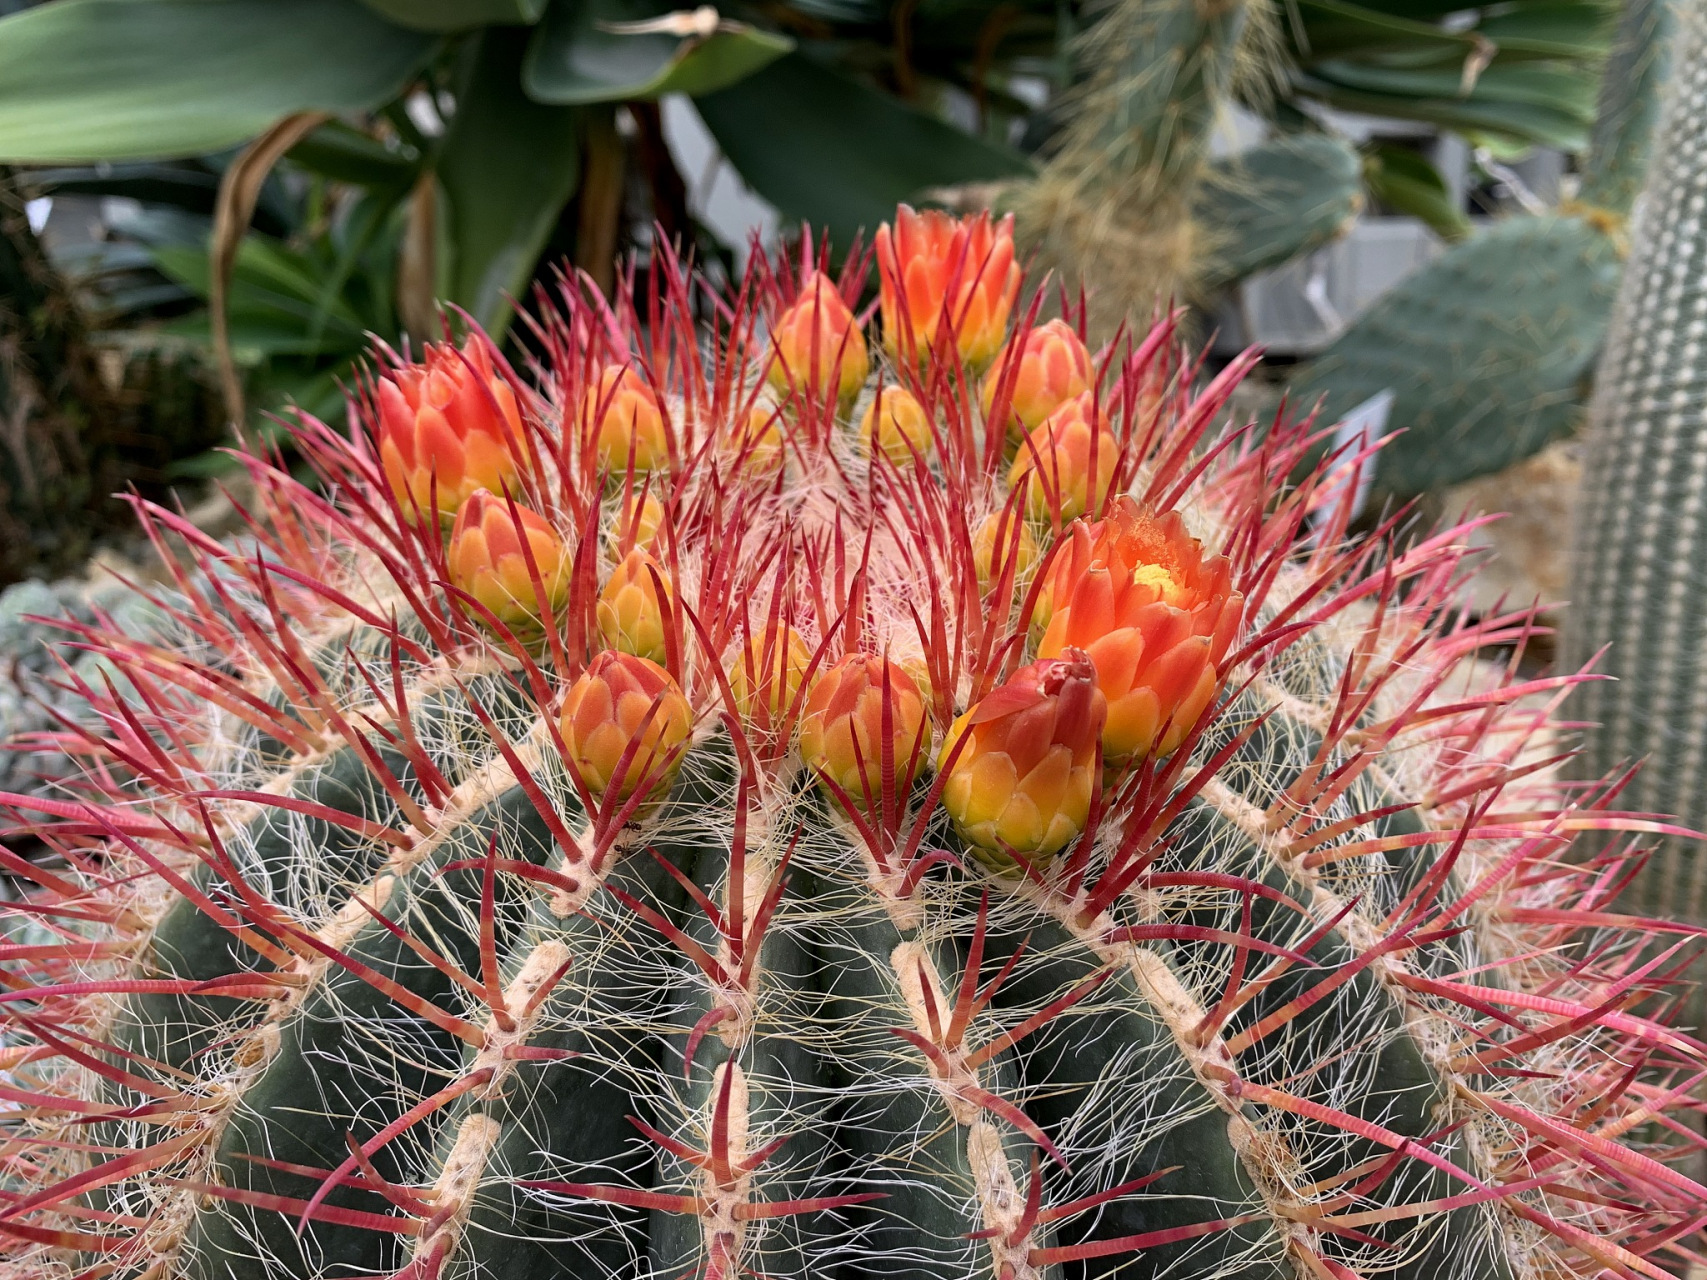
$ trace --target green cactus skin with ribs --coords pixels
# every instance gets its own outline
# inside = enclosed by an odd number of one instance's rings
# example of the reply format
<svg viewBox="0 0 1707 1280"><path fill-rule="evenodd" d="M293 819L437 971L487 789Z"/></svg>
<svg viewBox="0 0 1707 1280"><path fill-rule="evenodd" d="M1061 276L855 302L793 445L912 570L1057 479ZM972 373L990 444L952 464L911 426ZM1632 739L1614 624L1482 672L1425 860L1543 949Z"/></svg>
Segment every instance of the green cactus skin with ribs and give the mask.
<svg viewBox="0 0 1707 1280"><path fill-rule="evenodd" d="M1701 405L1707 386L1707 366L1700 354L1701 317L1707 310L1701 275L1707 249L1699 218L1700 191L1707 178L1707 134L1699 121L1707 79L1702 66L1704 9L1697 3L1680 10L1675 76L1643 202L1632 229L1632 253L1598 377L1575 523L1570 590L1563 637L1565 654L1614 678L1583 689L1572 709L1588 723L1579 772L1647 759L1629 794L1640 808L1663 806L1699 832L1707 822L1701 706L1703 625L1699 584L1703 519ZM1634 882L1628 899L1634 908L1698 922L1707 915L1707 883L1699 838L1669 837Z"/></svg>
<svg viewBox="0 0 1707 1280"><path fill-rule="evenodd" d="M794 744L806 692L849 654L885 655L921 685L932 762L955 715L1009 698L1029 672L1086 680L1080 658L1028 666L1058 569L1094 530L1053 520L1030 529L1049 560L1021 575L1023 491L1005 485L1003 389L984 418L945 317L928 364L880 369L927 407L933 436L903 467L850 444L861 410L801 382L775 391L783 454L759 455L746 431L783 310L804 294L795 262L757 258L745 286L720 302L665 254L616 300L569 287L536 334L543 357L526 383L476 337L437 365L496 423L499 385L517 401L505 486L557 533L526 556L544 634L524 644L478 603L440 524L400 505L376 443L376 397L421 375L386 352L344 435L306 419L294 431L320 492L254 456L253 537L233 551L161 509L140 508L176 579L159 600L182 634L175 647L84 629L135 690L122 702L92 690L102 726L63 735L87 774L60 799L18 796L57 856L8 863L53 941L6 950L4 1275L172 1278L900 1277L1478 1280L1675 1273L1707 1193L1672 1166L1695 1149L1680 1114L1704 1050L1665 1024L1672 953L1649 959L1644 931L1605 913L1646 821L1619 813L1614 788L1559 789L1549 711L1572 678L1519 683L1478 653L1522 648L1527 617L1464 621L1452 606L1465 551L1452 529L1398 552L1347 536L1350 464L1283 486L1315 439L1306 425L1224 434L1217 422L1252 357L1205 381L1167 326L1099 352L1091 404L1114 470L1088 491L1091 522L1148 507L1176 541L1130 572L1167 573L1188 534L1219 556L1244 608L1212 697L1175 753L1096 768L1095 805L1066 849L1000 873L944 819L946 774L883 749L874 790L827 793ZM694 719L669 790L594 791L559 713L605 643L598 597L643 522L619 519L645 483L669 668ZM580 411L604 368L626 364L657 397L668 462L641 478L602 448L605 410ZM774 705L724 673L787 625L811 657ZM1600 831L1606 846L1583 864L1561 857L1575 836ZM869 264L854 257L838 287L856 298ZM430 499L464 477L461 463L433 473Z"/></svg>
<svg viewBox="0 0 1707 1280"><path fill-rule="evenodd" d="M1388 429L1399 433L1384 451L1373 482L1376 494L1402 501L1514 465L1578 428L1622 274L1626 220L1640 184L1668 54L1671 0L1624 0L1602 86L1596 124L1577 196L1550 213L1509 217L1449 249L1382 296L1305 369L1293 389L1308 402L1324 396L1326 412L1340 415L1387 388L1397 394Z"/></svg>

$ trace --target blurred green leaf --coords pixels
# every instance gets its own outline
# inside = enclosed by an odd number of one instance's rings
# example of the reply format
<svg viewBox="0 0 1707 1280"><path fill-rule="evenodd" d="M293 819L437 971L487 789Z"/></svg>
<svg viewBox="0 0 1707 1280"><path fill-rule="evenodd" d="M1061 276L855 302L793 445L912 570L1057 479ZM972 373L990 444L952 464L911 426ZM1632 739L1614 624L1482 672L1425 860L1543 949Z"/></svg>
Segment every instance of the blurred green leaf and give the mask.
<svg viewBox="0 0 1707 1280"><path fill-rule="evenodd" d="M1340 60L1329 60L1313 65L1312 75L1353 90L1488 104L1505 103L1557 108L1588 124L1593 121L1595 85L1562 68L1536 65L1490 66L1482 72L1468 92L1463 90L1460 68L1385 67Z"/></svg>
<svg viewBox="0 0 1707 1280"><path fill-rule="evenodd" d="M411 185L419 169L418 157L387 146L376 139L339 121L331 121L316 129L287 153L287 160L306 170L333 180L370 188L393 187L402 188Z"/></svg>
<svg viewBox="0 0 1707 1280"><path fill-rule="evenodd" d="M1284 136L1213 162L1195 211L1209 238L1210 252L1206 284L1215 287L1281 264L1344 235L1363 206L1359 155L1344 140L1320 132Z"/></svg>
<svg viewBox="0 0 1707 1280"><path fill-rule="evenodd" d="M1432 53L1468 58L1474 55L1492 56L1496 63L1542 58L1592 56L1605 51L1609 10L1599 4L1570 2L1507 6L1471 25L1451 30L1437 23L1443 15L1407 6L1388 12L1346 0L1288 0L1296 9L1299 21L1289 32L1298 53L1308 61L1341 56L1397 52L1413 58ZM1451 5L1453 11L1464 11L1468 6Z"/></svg>
<svg viewBox="0 0 1707 1280"><path fill-rule="evenodd" d="M1586 148L1590 124L1577 112L1533 103L1488 101L1482 98L1435 98L1357 90L1320 78L1302 76L1295 81L1300 91L1333 107L1365 114L1426 122L1442 128L1469 134L1487 133L1517 142L1575 152Z"/></svg>
<svg viewBox="0 0 1707 1280"><path fill-rule="evenodd" d="M339 112L373 108L397 94L433 51L433 39L389 24L355 0L59 0L0 20L0 160L32 163L184 156L231 147L257 134L288 113L311 109Z"/></svg>
<svg viewBox="0 0 1707 1280"><path fill-rule="evenodd" d="M437 159L437 172L449 207L451 254L448 299L464 307L496 337L507 327L512 307L508 296L520 294L533 275L538 256L579 179L580 139L579 110L533 102L522 91L519 77L529 34L513 28L493 28L482 34L470 75L459 96L459 106Z"/></svg>
<svg viewBox="0 0 1707 1280"><path fill-rule="evenodd" d="M1371 149L1365 160L1364 180L1371 194L1399 212L1421 219L1446 241L1454 242L1464 239L1472 231L1469 219L1454 200L1443 177L1427 158L1407 148L1389 145L1380 145Z"/></svg>
<svg viewBox="0 0 1707 1280"><path fill-rule="evenodd" d="M705 94L732 84L792 50L792 39L732 22L705 38L660 32L624 32L607 29L612 25L644 22L670 13L670 6L645 0L556 0L536 34L522 75L528 94L540 102L581 105L658 97L666 93Z"/></svg>
<svg viewBox="0 0 1707 1280"><path fill-rule="evenodd" d="M1564 58L1593 58L1606 53L1615 6L1590 0L1544 0L1540 3L1521 4L1485 17L1476 27L1477 32L1504 48L1519 46L1543 55Z"/></svg>
<svg viewBox="0 0 1707 1280"><path fill-rule="evenodd" d="M371 8L392 21L417 30L436 32L460 31L489 24L530 24L538 20L547 0L362 0Z"/></svg>
<svg viewBox="0 0 1707 1280"><path fill-rule="evenodd" d="M796 52L734 86L698 99L696 105L725 155L748 184L787 215L806 219L845 246L858 228L869 233L893 214L897 202L921 199L933 187L1010 178L1030 171L1025 158L966 133Z"/></svg>
<svg viewBox="0 0 1707 1280"><path fill-rule="evenodd" d="M324 354L352 351L363 345L366 325L344 298L335 299L329 307L323 304L321 273L311 260L265 237L252 234L243 240L233 271L228 307L234 347L263 353ZM162 272L206 301L210 286L210 268L205 246L164 245L153 248L154 261ZM168 330L203 342L210 339L205 312L169 324Z"/></svg>

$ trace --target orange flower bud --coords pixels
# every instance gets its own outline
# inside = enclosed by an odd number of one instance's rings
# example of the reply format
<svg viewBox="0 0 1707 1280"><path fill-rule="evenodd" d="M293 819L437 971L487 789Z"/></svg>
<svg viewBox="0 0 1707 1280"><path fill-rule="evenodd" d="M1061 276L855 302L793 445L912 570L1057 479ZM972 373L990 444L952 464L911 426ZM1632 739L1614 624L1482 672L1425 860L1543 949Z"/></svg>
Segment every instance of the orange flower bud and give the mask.
<svg viewBox="0 0 1707 1280"><path fill-rule="evenodd" d="M739 714L747 720L761 719L766 727L779 725L799 693L811 660L811 651L797 631L787 623L779 623L775 629L752 635L738 656L729 673L730 684Z"/></svg>
<svg viewBox="0 0 1707 1280"><path fill-rule="evenodd" d="M885 735L886 728L894 798L906 798L929 743L924 700L913 679L896 663L862 653L843 658L816 678L801 715L800 752L806 763L833 782L848 799L861 807L874 809L884 801Z"/></svg>
<svg viewBox="0 0 1707 1280"><path fill-rule="evenodd" d="M608 474L621 475L628 471L632 449L634 471L641 472L663 469L668 465L668 444L662 408L653 390L631 366L610 366L605 367L584 394L579 421L602 467Z"/></svg>
<svg viewBox="0 0 1707 1280"><path fill-rule="evenodd" d="M1119 446L1112 432L1102 425L1093 425L1094 403L1089 391L1059 407L1027 435L1009 472L1009 484L1016 487L1029 476L1026 501L1028 514L1041 524L1072 520L1106 498L1112 485Z"/></svg>
<svg viewBox="0 0 1707 1280"><path fill-rule="evenodd" d="M1012 214L995 223L987 211L960 220L939 211L918 212L901 204L893 228L887 223L879 228L875 243L879 271L885 346L893 356L929 359L944 316L952 327L961 361L969 367L984 367L1000 348L1021 275L1014 257Z"/></svg>
<svg viewBox="0 0 1707 1280"><path fill-rule="evenodd" d="M600 595L596 607L597 623L602 640L613 649L661 663L666 661L665 604L673 601L672 586L668 577L649 553L636 547L619 563Z"/></svg>
<svg viewBox="0 0 1707 1280"><path fill-rule="evenodd" d="M833 387L840 402L849 402L866 380L870 367L866 343L852 313L832 281L824 273L815 271L806 279L796 300L779 316L772 329L772 357L766 376L773 388L783 395L796 387L807 388L822 400Z"/></svg>
<svg viewBox="0 0 1707 1280"><path fill-rule="evenodd" d="M1100 781L1096 752L1107 709L1090 658L1070 649L1058 660L1043 660L1028 665L957 719L944 745L938 766L947 772L941 801L956 828L980 859L997 870L1011 869L1014 854L1037 866L1043 864L1084 831Z"/></svg>
<svg viewBox="0 0 1707 1280"><path fill-rule="evenodd" d="M1242 619L1243 598L1231 588L1230 566L1223 557L1206 557L1200 544L1189 536L1177 511L1157 515L1131 498L1121 498L1105 520L1089 525L1077 522L1050 575L1051 614L1038 649L1043 657L1082 650L1089 653L1109 709L1103 740L1105 759L1112 763L1148 756L1164 756L1176 750L1221 685L1223 663Z"/></svg>
<svg viewBox="0 0 1707 1280"><path fill-rule="evenodd" d="M375 386L379 419L378 448L381 464L404 517L412 522L436 501L439 518L448 520L472 493L483 488L495 492L516 488L517 467L512 450L521 447L522 423L515 395L507 382L493 371L486 344L472 337L459 352L448 344L428 344L423 362L385 371Z"/></svg>
<svg viewBox="0 0 1707 1280"><path fill-rule="evenodd" d="M545 518L517 503L514 512L526 537L526 553L507 502L483 489L474 491L458 511L447 553L450 581L474 597L520 638L538 634L545 615L526 558L530 554L552 616L559 616L568 594L570 567L564 544Z"/></svg>
<svg viewBox="0 0 1707 1280"><path fill-rule="evenodd" d="M986 517L974 533L972 546L974 565L980 586L987 589L1007 567L1011 558L1013 562L1013 578L1016 583L1024 580L1037 561L1039 550L1035 537L1017 513L1004 514L998 511Z"/></svg>
<svg viewBox="0 0 1707 1280"><path fill-rule="evenodd" d="M606 651L598 654L569 690L561 707L560 726L566 754L594 796L609 795L614 785L616 799L625 800L644 784L650 795L667 790L675 774L692 725L689 705L673 678L659 665L633 654ZM622 757L635 744L626 764Z"/></svg>
<svg viewBox="0 0 1707 1280"><path fill-rule="evenodd" d="M884 386L868 407L862 419L856 439L861 456L873 456L879 449L897 466L911 466L915 456L926 457L932 442L930 418L923 405L909 390L895 386Z"/></svg>
<svg viewBox="0 0 1707 1280"><path fill-rule="evenodd" d="M1013 377L1005 429L1014 436L1034 429L1061 405L1091 389L1092 369L1090 353L1075 331L1061 319L1054 319L1026 334L1018 352L1018 370L1010 375L1007 371L1016 349L1012 341L983 379L981 404L987 420L994 412L996 395L1004 378Z"/></svg>

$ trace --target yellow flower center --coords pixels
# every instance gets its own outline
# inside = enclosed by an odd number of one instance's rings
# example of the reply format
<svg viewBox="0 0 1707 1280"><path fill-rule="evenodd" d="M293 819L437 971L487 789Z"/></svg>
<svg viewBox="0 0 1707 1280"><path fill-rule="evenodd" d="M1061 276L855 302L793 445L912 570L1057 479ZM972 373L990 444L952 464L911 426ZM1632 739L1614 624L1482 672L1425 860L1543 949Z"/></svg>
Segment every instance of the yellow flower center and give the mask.
<svg viewBox="0 0 1707 1280"><path fill-rule="evenodd" d="M1174 607L1187 608L1190 604L1188 590L1164 566L1152 564L1140 564L1132 571L1132 583L1154 586L1161 600Z"/></svg>

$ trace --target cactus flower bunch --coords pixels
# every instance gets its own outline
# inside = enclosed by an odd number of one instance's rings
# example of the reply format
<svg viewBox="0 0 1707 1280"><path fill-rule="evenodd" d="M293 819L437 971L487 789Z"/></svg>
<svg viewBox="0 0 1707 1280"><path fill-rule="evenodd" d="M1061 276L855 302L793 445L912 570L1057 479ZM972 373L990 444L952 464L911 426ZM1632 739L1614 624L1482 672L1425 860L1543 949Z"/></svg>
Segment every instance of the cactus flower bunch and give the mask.
<svg viewBox="0 0 1707 1280"><path fill-rule="evenodd" d="M1707 1195L1679 1166L1701 1147L1688 1121L1707 1050L1666 1021L1688 942L1608 909L1657 820L1617 809L1619 784L1563 787L1553 712L1574 678L1514 679L1528 617L1465 618L1453 604L1467 562L1460 530L1393 546L1347 535L1348 458L1287 487L1320 433L1283 420L1264 433L1228 428L1224 408L1250 357L1205 378L1168 320L1092 354L1078 303L1023 302L1006 224L906 210L833 276L811 240L718 293L665 249L614 298L570 282L538 322L525 378L478 333L411 358L382 350L344 434L306 417L293 430L314 487L255 452L250 537L235 550L139 503L173 586L153 593L175 645L70 623L127 680L81 691L95 716L60 735L84 773L58 797L11 796L52 857L5 856L31 938L5 947L3 1274L48 1277L912 1278L1665 1277L1688 1267ZM874 320L858 309L874 256L881 287Z"/></svg>

